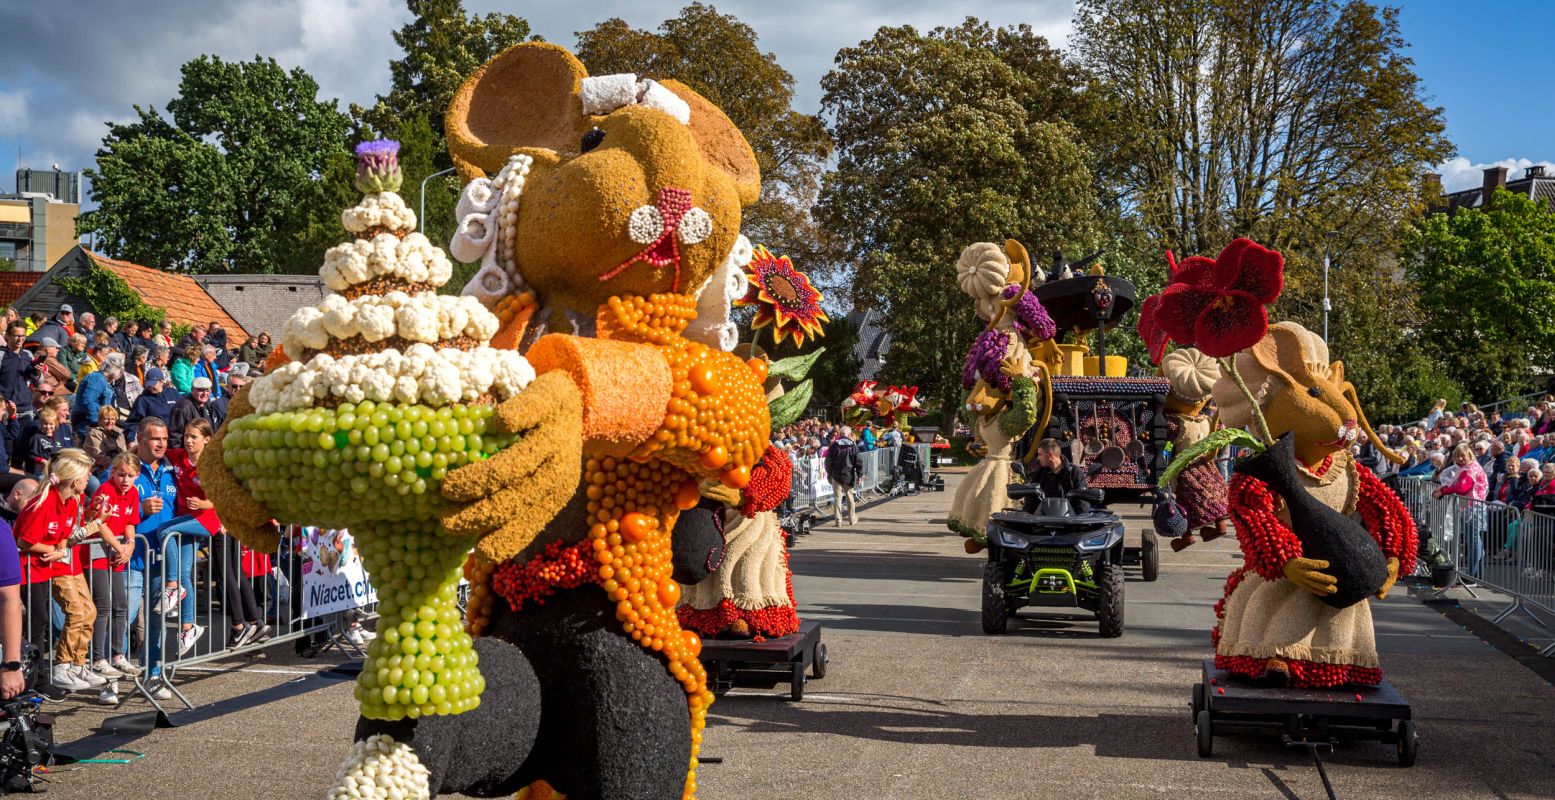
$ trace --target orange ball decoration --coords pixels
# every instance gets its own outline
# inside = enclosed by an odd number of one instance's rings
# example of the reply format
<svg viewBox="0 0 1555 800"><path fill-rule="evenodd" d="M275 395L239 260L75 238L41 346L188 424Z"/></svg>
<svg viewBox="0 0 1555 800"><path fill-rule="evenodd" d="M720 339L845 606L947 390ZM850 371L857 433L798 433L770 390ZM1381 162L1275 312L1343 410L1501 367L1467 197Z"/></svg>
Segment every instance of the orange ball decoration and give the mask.
<svg viewBox="0 0 1555 800"><path fill-rule="evenodd" d="M694 366L689 372L689 376L693 389L699 394L706 395L713 394L717 388L716 376L712 367L705 364Z"/></svg>
<svg viewBox="0 0 1555 800"><path fill-rule="evenodd" d="M674 499L675 507L683 511L694 508L700 501L700 492L696 481L684 481L677 489Z"/></svg>
<svg viewBox="0 0 1555 800"><path fill-rule="evenodd" d="M764 358L756 357L746 361L747 364L755 374L756 381L759 383L764 383L768 377L769 369L769 364Z"/></svg>
<svg viewBox="0 0 1555 800"><path fill-rule="evenodd" d="M700 457L701 464L710 469L719 469L729 462L729 455L727 449L721 445L714 445L708 450L702 453Z"/></svg>
<svg viewBox="0 0 1555 800"><path fill-rule="evenodd" d="M726 486L736 489L742 489L749 484L751 477L751 472L748 466L741 465L725 471L720 476L720 481Z"/></svg>
<svg viewBox="0 0 1555 800"><path fill-rule="evenodd" d="M622 517L620 523L620 529L623 539L632 543L640 542L651 533L653 526L652 520L646 515L636 512L631 512Z"/></svg>
<svg viewBox="0 0 1555 800"><path fill-rule="evenodd" d="M702 645L701 637L694 631L688 630L681 631L686 644L686 649L693 658L699 656Z"/></svg>
<svg viewBox="0 0 1555 800"><path fill-rule="evenodd" d="M662 606L666 608L672 608L677 604L681 594L681 589L679 584L672 579L664 579L658 583L658 598Z"/></svg>

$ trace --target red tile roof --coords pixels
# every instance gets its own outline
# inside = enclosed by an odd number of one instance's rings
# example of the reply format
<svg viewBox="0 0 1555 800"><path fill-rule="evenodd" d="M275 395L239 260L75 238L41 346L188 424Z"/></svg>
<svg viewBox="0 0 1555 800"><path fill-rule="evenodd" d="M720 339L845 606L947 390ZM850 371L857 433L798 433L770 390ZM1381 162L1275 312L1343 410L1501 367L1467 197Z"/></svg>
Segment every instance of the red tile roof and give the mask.
<svg viewBox="0 0 1555 800"><path fill-rule="evenodd" d="M228 331L229 341L243 342L247 332L190 276L169 273L118 260L87 250L86 252L96 264L118 275L136 291L148 305L166 309L167 317L176 323L191 324L205 324L215 319Z"/></svg>
<svg viewBox="0 0 1555 800"><path fill-rule="evenodd" d="M0 306L8 306L16 302L25 292L31 288L44 273L38 272L22 271L24 272L0 272Z"/></svg>

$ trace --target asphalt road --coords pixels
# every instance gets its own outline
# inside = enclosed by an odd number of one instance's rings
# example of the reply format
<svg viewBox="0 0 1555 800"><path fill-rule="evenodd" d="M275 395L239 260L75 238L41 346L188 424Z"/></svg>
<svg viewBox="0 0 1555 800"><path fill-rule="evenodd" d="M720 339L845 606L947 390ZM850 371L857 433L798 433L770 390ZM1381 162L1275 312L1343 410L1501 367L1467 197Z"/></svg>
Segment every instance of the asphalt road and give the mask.
<svg viewBox="0 0 1555 800"><path fill-rule="evenodd" d="M923 798L1323 798L1323 788L1307 756L1270 739L1217 739L1214 759L1196 757L1187 702L1208 645L1211 609L1239 555L1229 538L1174 554L1165 549L1160 581L1147 584L1132 574L1127 586L1127 631L1120 639L1099 639L1093 619L1077 615L1026 616L1003 637L983 636L978 623L980 557L968 556L942 524L951 493L902 498L866 508L857 527L822 527L798 543L791 557L802 618L822 622L832 662L827 677L810 683L803 703L787 701L787 687L735 690L714 705L703 754L723 759L699 768L700 797L730 800L843 797L861 800ZM58 735L82 755L123 747L147 754L131 765L79 764L61 768L49 790L56 799L112 797L315 799L321 797L349 743L355 713L350 681L330 671L340 656L301 661L286 648L190 679L185 689L201 707L174 715L180 726L135 736L92 734L110 713L90 706L62 707ZM1328 771L1340 798L1555 798L1555 689L1526 668L1401 590L1374 606L1385 672L1413 705L1421 733L1421 760L1413 769L1398 768L1390 746L1360 743L1327 755ZM1131 538L1148 523L1130 508ZM118 713L147 707L137 700Z"/></svg>

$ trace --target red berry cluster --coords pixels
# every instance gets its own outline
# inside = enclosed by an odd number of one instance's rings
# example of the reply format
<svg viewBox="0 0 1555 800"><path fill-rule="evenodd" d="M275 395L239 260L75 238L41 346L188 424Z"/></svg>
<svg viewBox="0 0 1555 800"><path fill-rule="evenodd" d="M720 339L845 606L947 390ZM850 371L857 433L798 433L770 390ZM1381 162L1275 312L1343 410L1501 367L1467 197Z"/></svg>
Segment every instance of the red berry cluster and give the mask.
<svg viewBox="0 0 1555 800"><path fill-rule="evenodd" d="M1213 608L1216 623L1211 632L1211 638L1212 646L1217 648L1220 636L1220 626L1224 619L1226 603L1231 595L1240 584L1249 570L1245 567L1239 567L1227 576L1222 598L1216 602Z"/></svg>
<svg viewBox="0 0 1555 800"><path fill-rule="evenodd" d="M1300 660L1287 660L1290 677L1290 685L1295 688L1332 688L1345 685L1358 685L1373 686L1381 683L1382 673L1380 669L1341 664L1329 664ZM1236 675L1254 679L1264 676L1268 659L1248 656L1226 656L1216 655L1215 666Z"/></svg>
<svg viewBox="0 0 1555 800"><path fill-rule="evenodd" d="M527 602L543 605L546 597L561 589L570 589L592 582L596 578L597 564L593 563L591 541L585 540L569 545L561 541L553 542L533 558L521 564L510 562L498 567L492 579L492 586L496 593L507 601L511 609L516 612Z"/></svg>
<svg viewBox="0 0 1555 800"><path fill-rule="evenodd" d="M682 628L695 631L702 636L713 637L723 632L736 620L744 620L754 634L769 637L781 637L797 632L799 628L799 620L793 606L772 606L755 610L739 609L730 599L723 599L717 606L707 609L695 609L686 604L677 609L677 615Z"/></svg>
<svg viewBox="0 0 1555 800"><path fill-rule="evenodd" d="M773 510L790 495L792 484L792 464L785 450L769 444L757 465L752 468L750 481L742 491L742 502L739 508L740 513L748 519L757 513Z"/></svg>
<svg viewBox="0 0 1555 800"><path fill-rule="evenodd" d="M1376 538L1385 555L1399 559L1401 576L1413 572L1418 542L1418 535L1414 520L1399 498L1368 469L1356 470L1360 477L1357 501L1357 509L1367 530Z"/></svg>
<svg viewBox="0 0 1555 800"><path fill-rule="evenodd" d="M1301 556L1303 551L1299 539L1275 514L1275 496L1265 483L1255 478L1240 474L1233 477L1229 489L1231 515L1237 531L1239 544L1243 552L1245 566L1267 580L1278 580L1284 578L1283 567L1287 561Z"/></svg>

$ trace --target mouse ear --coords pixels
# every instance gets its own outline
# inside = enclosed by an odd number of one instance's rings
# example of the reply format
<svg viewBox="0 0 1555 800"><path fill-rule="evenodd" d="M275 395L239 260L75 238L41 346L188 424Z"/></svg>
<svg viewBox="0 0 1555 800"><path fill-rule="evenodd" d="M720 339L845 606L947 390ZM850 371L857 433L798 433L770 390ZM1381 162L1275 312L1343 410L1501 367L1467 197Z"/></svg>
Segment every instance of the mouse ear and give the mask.
<svg viewBox="0 0 1555 800"><path fill-rule="evenodd" d="M1256 362L1265 370L1278 376L1292 387L1308 387L1314 384L1315 380L1303 357L1303 344L1298 332L1279 326L1270 326L1267 335L1249 350Z"/></svg>
<svg viewBox="0 0 1555 800"><path fill-rule="evenodd" d="M682 83L673 79L660 81L661 85L673 92L690 106L691 111L688 125L704 156L733 180L738 191L741 204L747 206L756 202L760 194L760 171L753 151L744 136L723 111Z"/></svg>
<svg viewBox="0 0 1555 800"><path fill-rule="evenodd" d="M528 42L511 47L485 64L465 81L453 97L445 119L445 132L450 152L462 180L466 182L499 171L511 155L529 149L563 151L576 148L588 122L582 111L579 88L587 72L583 64L563 47L550 43Z"/></svg>

